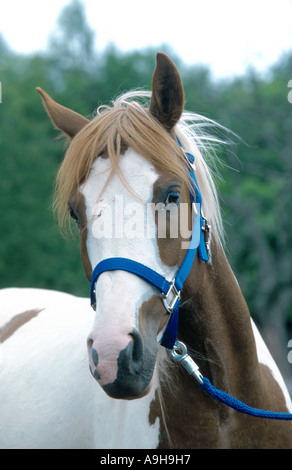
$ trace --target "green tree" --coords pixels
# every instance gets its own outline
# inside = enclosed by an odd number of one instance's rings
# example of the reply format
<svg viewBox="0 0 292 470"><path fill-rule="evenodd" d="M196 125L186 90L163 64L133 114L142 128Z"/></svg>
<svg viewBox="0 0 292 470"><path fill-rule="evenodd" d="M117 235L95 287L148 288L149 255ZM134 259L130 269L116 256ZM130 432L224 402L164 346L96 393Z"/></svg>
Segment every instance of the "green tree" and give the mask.
<svg viewBox="0 0 292 470"><path fill-rule="evenodd" d="M65 151L65 143L55 138L59 135L47 118L35 87L40 86L62 104L90 117L98 105L108 102L123 91L139 87L150 89L156 53L152 48L123 54L115 46L110 46L100 55L94 50L94 34L88 25L81 2L74 0L62 13L57 28L52 34L47 53L28 56L14 54L0 36L0 79L2 86L2 101L0 108L0 286L32 286L61 290L80 295L88 295L88 284L81 265L78 247L78 236L69 240L62 239L52 212L52 197L54 180ZM288 101L288 82L292 77L292 52L272 67L266 79L251 70L243 76L227 81L215 82L207 68L186 65L174 58L182 72L186 95L186 108L216 120L239 135L244 140L236 139L237 147L227 145L218 152L222 180L218 180L227 237L226 246L227 255L238 279L253 315L261 327L283 369L287 366L287 324L292 325L292 265L291 186L292 168L291 149L292 105Z"/></svg>
<svg viewBox="0 0 292 470"><path fill-rule="evenodd" d="M50 38L48 47L50 56L59 61L59 67L62 69L81 70L97 66L93 61L95 57L94 40L95 42L95 34L88 24L83 4L80 0L72 0L70 4L63 9L58 20L56 29Z"/></svg>

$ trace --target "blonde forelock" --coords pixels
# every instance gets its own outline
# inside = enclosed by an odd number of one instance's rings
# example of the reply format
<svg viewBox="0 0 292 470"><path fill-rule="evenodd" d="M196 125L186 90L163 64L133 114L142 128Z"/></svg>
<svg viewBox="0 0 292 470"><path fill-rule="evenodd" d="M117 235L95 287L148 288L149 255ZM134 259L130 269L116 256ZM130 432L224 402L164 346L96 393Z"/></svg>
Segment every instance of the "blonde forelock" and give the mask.
<svg viewBox="0 0 292 470"><path fill-rule="evenodd" d="M117 173L125 184L130 183L125 181L119 166L119 158L127 148L131 148L153 164L158 170L167 171L179 177L188 184L186 168L187 163L183 153L175 141L174 137L168 133L160 123L150 114L148 110L137 101L131 101L119 98L112 106L102 107L97 110L97 115L75 136L67 150L56 179L55 196L55 206L60 226L64 228L70 195L86 182L95 159L99 156L105 156L111 160L112 170L107 181L108 182L113 174Z"/></svg>
<svg viewBox="0 0 292 470"><path fill-rule="evenodd" d="M225 129L215 122L194 113L185 113L171 134L150 114L148 109L150 93L137 91L124 94L116 100L109 106L102 106L97 109L95 117L73 138L63 160L57 176L55 190L55 207L61 229L65 229L68 211L68 201L73 193L77 191L80 186L86 182L95 159L101 156L109 158L111 162L112 168L106 184L114 174L118 174L124 184L130 189L130 182L126 181L119 167L119 157L125 152L127 148L131 148L153 164L161 173L166 172L175 175L188 185L193 184L189 180L189 172L185 170L189 164L185 152L191 152L195 157L194 171L202 194L204 214L212 226L213 235L223 240L223 230L217 193L210 164L215 166L216 155L215 151L218 145L226 143L205 132L209 128ZM181 141L182 148L177 144L176 137Z"/></svg>

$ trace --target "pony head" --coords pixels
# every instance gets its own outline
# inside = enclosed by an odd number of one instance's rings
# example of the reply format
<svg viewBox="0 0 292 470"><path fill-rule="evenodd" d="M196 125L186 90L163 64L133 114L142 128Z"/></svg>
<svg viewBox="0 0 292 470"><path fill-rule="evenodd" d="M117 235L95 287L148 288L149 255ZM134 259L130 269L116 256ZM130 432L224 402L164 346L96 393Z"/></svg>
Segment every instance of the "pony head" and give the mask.
<svg viewBox="0 0 292 470"><path fill-rule="evenodd" d="M68 212L77 224L80 235L81 256L86 276L90 280L94 267L104 259L115 257L130 258L149 267L168 279L174 277L185 256L191 234L193 209L190 200L189 164L185 152L191 152L195 155L197 176L207 205L204 209L214 228L220 224L216 194L208 169L197 146L189 137L181 120L184 106L184 93L181 78L175 65L164 53L158 53L152 84L152 93L128 93L117 99L111 106L98 108L95 118L88 120L75 112L58 104L42 90L38 89L53 124L68 136L70 143L57 177L56 200L61 223ZM169 315L156 288L132 273L116 270L101 273L95 285L96 315L87 342L91 373L109 396L116 398L131 399L143 396L150 390L155 376L159 339L169 319ZM192 288L200 283L204 267L197 258L193 265ZM181 299L186 300L188 293L187 282ZM149 103L146 107L140 100L149 98ZM177 136L183 146L178 145Z"/></svg>

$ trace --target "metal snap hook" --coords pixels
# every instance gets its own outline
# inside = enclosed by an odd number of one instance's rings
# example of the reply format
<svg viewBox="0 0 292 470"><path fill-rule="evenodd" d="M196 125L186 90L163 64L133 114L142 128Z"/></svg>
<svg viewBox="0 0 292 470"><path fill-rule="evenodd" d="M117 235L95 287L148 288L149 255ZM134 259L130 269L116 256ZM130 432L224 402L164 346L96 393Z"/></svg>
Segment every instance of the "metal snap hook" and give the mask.
<svg viewBox="0 0 292 470"><path fill-rule="evenodd" d="M191 375L202 385L204 384L203 379L203 377L199 370L199 367L192 358L188 355L187 350L187 348L185 344L179 341L176 341L174 346L172 350L170 351L170 355L174 362L181 363L182 365L188 372Z"/></svg>

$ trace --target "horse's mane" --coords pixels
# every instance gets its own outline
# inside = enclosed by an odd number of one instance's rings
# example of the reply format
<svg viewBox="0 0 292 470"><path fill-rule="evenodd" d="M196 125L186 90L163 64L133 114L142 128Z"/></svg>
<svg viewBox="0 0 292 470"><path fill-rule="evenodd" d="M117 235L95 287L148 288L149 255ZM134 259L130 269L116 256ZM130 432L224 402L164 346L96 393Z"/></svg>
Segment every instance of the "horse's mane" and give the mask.
<svg viewBox="0 0 292 470"><path fill-rule="evenodd" d="M130 182L125 181L119 167L119 157L128 147L132 148L162 171L173 173L189 184L186 168L188 162L184 152L191 152L195 157L196 176L202 195L204 213L212 227L213 233L220 238L223 234L219 203L211 169L215 158L214 149L220 140L207 135L206 128L217 126L213 121L193 113L184 113L179 122L175 127L171 136L148 111L148 104L151 92L134 91L126 93L113 101L111 106L102 106L98 108L94 117L74 138L68 148L63 162L57 175L55 197L55 203L60 224L63 229L66 217L68 200L73 191L79 188L88 178L93 162L97 156L106 155L112 162L112 171L108 178L107 183L116 172L127 186ZM182 149L178 145L174 139L176 134L181 143Z"/></svg>

